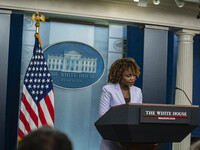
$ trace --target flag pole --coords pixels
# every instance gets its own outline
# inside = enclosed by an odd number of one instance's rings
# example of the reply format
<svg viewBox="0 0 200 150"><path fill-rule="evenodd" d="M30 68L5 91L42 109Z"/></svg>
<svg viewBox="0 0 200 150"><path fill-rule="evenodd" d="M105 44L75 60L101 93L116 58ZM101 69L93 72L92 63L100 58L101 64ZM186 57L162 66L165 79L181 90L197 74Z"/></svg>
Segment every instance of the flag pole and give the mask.
<svg viewBox="0 0 200 150"><path fill-rule="evenodd" d="M44 55L42 51L41 42L40 38L39 33L40 20L44 22L45 22L45 16L36 12L32 15L32 23L35 19L36 21L35 25L36 27L35 40L35 44L33 50L33 56L32 56L26 72L24 78L23 88L22 93L19 118L18 133L18 142L25 135L26 135L30 132L42 126L47 125L54 126L54 95L52 79L50 72L49 72L47 63L46 63Z"/></svg>
<svg viewBox="0 0 200 150"><path fill-rule="evenodd" d="M40 20L44 22L45 22L45 16L42 14L38 14L40 13L36 11L36 12L32 14L32 23L35 19L36 21L35 25L36 27L36 33L38 34L39 33L39 29L40 23L39 24Z"/></svg>

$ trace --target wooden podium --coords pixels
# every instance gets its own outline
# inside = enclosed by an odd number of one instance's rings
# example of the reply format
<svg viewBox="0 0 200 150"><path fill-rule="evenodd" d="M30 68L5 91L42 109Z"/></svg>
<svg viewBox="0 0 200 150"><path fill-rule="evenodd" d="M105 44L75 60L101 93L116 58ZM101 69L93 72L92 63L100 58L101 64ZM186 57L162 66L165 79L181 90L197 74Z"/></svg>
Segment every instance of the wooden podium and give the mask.
<svg viewBox="0 0 200 150"><path fill-rule="evenodd" d="M178 105L156 104L136 104L133 103L129 104L125 104L113 107L94 123L98 131L104 139L111 140L116 142L120 144L124 149L139 150L154 150L164 143L169 142L180 142L193 130L198 126L199 112L199 106L191 105Z"/></svg>

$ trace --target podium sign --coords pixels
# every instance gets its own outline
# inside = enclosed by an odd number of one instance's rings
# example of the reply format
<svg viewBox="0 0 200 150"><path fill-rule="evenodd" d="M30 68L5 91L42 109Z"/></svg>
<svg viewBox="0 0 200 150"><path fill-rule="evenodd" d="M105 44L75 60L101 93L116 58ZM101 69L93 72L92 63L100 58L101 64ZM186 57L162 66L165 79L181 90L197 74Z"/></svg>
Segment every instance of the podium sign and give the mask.
<svg viewBox="0 0 200 150"><path fill-rule="evenodd" d="M143 106L145 107L141 107L140 112L140 123L162 123L179 124L189 124L191 121L191 108L189 107L168 107L164 106L156 107L158 106L153 107Z"/></svg>

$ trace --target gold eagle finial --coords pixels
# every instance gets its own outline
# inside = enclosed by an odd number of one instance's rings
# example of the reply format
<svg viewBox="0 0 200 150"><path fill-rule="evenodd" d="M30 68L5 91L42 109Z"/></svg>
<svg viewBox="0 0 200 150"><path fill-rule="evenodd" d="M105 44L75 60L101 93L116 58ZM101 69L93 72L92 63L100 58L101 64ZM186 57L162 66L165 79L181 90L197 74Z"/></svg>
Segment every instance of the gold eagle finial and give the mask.
<svg viewBox="0 0 200 150"><path fill-rule="evenodd" d="M45 22L45 16L43 14L39 14L36 10L36 12L32 14L32 23L35 19L36 21L35 25L36 27L36 33L38 33L39 31L40 22L39 24L40 20L44 22Z"/></svg>

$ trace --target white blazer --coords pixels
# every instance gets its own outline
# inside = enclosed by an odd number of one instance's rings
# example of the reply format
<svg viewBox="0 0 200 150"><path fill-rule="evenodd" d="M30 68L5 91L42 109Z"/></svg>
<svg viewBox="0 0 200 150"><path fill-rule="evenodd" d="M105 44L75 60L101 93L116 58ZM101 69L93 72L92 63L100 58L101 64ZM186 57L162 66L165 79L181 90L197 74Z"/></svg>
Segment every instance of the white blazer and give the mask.
<svg viewBox="0 0 200 150"><path fill-rule="evenodd" d="M104 114L113 106L124 104L126 103L121 90L119 83L115 83L117 84L110 84L106 85L102 88L102 92L99 107L99 117L100 117ZM142 93L140 88L133 86L131 87L130 88L130 103L142 103Z"/></svg>
<svg viewBox="0 0 200 150"><path fill-rule="evenodd" d="M126 103L120 87L119 83L115 83L117 84L110 84L106 85L102 88L102 92L99 107L99 117L101 117L103 115L113 106L124 104ZM140 88L133 86L131 87L130 88L130 103L142 103L142 93ZM106 140L102 139L100 147L100 150L122 150L122 149L119 145L112 141L108 140Z"/></svg>

